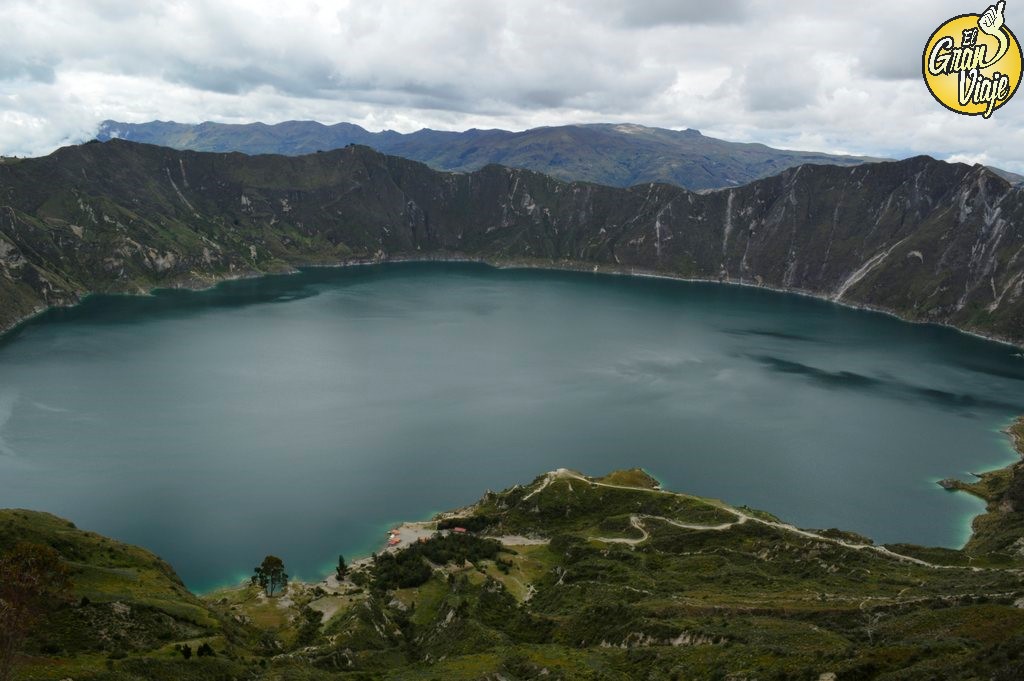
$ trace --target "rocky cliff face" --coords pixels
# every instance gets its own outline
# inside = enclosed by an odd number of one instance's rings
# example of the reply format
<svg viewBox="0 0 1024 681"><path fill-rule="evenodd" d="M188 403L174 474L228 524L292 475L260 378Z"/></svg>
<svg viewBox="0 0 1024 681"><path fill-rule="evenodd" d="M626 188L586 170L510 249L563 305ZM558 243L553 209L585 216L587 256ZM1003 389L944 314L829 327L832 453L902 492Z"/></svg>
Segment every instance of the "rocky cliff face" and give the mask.
<svg viewBox="0 0 1024 681"><path fill-rule="evenodd" d="M47 305L68 304L89 291L140 291L156 286L195 285L225 277L286 270L297 264L413 257L473 257L493 262L614 271L639 271L767 286L888 310L910 319L943 323L1024 343L1024 195L984 167L942 163L926 157L849 167L807 165L737 188L697 194L671 185L650 184L624 189L559 181L534 172L491 165L467 174L436 172L422 164L356 147L298 157L190 152L114 140L61 149L48 157L0 163L0 325L6 326Z"/></svg>

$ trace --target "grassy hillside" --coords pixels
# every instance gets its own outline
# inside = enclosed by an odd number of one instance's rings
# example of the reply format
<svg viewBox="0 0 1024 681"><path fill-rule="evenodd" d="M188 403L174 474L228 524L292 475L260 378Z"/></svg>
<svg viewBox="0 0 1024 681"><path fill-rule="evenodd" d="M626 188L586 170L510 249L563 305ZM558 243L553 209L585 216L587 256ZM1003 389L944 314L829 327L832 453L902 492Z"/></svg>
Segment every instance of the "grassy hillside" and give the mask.
<svg viewBox="0 0 1024 681"><path fill-rule="evenodd" d="M114 662L140 655L169 656L174 642L189 642L197 646L205 641L231 652L246 648L257 634L218 612L188 591L170 566L146 550L77 529L73 523L44 512L0 509L0 555L24 541L47 545L58 551L69 569L73 589L68 602L48 613L27 643L20 679L62 678L104 673Z"/></svg>
<svg viewBox="0 0 1024 681"><path fill-rule="evenodd" d="M24 679L131 679L226 678L275 679L379 678L398 679L680 679L867 679L1018 679L1024 670L1023 552L972 542L964 552L908 546L883 547L841 530L802 530L758 511L664 490L642 471L621 471L598 479L561 469L499 493L489 492L473 507L437 517L434 528L468 527L464 535L442 529L430 539L355 564L345 580L291 585L283 595L268 599L254 587L227 589L198 598L183 589L171 569L151 554L80 530L53 516L23 511L0 512L0 550L23 538L55 546L74 570L76 602L52 612L31 641ZM185 660L178 648L210 642L214 655ZM1006 512L996 509L981 525L1002 526ZM1008 489L1017 485L1018 469L1011 469ZM1022 535L1013 521L1003 531Z"/></svg>

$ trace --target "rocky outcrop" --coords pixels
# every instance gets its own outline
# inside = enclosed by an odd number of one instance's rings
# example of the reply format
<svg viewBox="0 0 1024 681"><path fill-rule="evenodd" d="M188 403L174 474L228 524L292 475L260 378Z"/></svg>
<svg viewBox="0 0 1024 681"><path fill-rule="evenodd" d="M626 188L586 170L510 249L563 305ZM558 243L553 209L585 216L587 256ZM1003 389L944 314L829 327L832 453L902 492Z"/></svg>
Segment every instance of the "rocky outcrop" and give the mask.
<svg viewBox="0 0 1024 681"><path fill-rule="evenodd" d="M849 167L806 165L733 189L696 194L672 185L647 184L625 189L559 181L537 173L491 165L467 174L438 172L422 164L356 147L298 157L188 152L115 140L62 149L44 158L0 162L0 325L7 326L45 306L67 304L90 291L141 291L157 286L199 286L222 278L285 270L303 264L418 258L465 257L496 263L663 275L716 280L809 293L841 302L891 311L907 319L941 323L1019 343L1024 341L1024 195L985 167L939 162L927 157Z"/></svg>

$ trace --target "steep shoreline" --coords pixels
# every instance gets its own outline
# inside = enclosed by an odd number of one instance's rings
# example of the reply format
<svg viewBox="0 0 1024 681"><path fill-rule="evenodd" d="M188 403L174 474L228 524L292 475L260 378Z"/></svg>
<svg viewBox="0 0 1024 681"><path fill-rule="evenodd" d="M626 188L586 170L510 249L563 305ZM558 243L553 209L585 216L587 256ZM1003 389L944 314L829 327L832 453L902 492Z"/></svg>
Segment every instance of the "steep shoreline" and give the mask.
<svg viewBox="0 0 1024 681"><path fill-rule="evenodd" d="M735 284L811 296L857 308L886 312L907 321L939 324L1020 347L1024 342L1024 262L1018 257L1024 245L1024 194L981 166L943 163L926 157L848 167L807 165L731 189L698 194L665 184L639 185L626 189L558 180L533 172L492 165L471 173L446 173L360 146L298 157L185 152L115 140L65 148L49 156L0 166L0 326L9 327L49 306L69 304L92 292L143 292L154 287L200 288L224 279L287 271L301 265L334 265L385 261L467 259L497 266L573 270Z"/></svg>
<svg viewBox="0 0 1024 681"><path fill-rule="evenodd" d="M0 340L26 323L54 309L73 308L92 295L111 295L148 296L159 290L205 291L227 282L273 276L284 276L297 273L304 268L338 268L425 262L483 264L499 270L532 270L630 277L692 283L711 284L743 287L806 297L850 309L882 314L909 324L946 328L978 339L996 343L1024 351L1024 342L1013 338L968 329L949 323L916 319L889 308L867 304L838 300L833 296L807 289L778 287L741 280L679 275L656 270L615 267L580 261L562 261L550 262L541 260L507 259L451 253L439 254L401 254L379 258L354 258L331 262L311 260L292 263L286 269L262 271L258 270L206 277L190 276L168 284L152 286L145 290L129 291L88 291L66 304L45 306L5 325L0 325Z"/></svg>

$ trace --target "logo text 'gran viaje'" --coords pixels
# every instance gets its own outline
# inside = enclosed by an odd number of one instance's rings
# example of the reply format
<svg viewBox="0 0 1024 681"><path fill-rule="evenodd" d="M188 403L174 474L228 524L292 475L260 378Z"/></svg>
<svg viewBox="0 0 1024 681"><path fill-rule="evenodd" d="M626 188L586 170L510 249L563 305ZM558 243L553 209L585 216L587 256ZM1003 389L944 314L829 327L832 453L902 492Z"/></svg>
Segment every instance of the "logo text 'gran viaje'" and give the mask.
<svg viewBox="0 0 1024 681"><path fill-rule="evenodd" d="M929 38L923 54L923 76L928 89L937 101L950 110L965 115L989 117L1012 97L1020 84L1022 73L1022 54L1020 45L1012 31L1004 23L1005 2L1001 0L996 5L990 6L981 14L963 14L946 21Z"/></svg>

